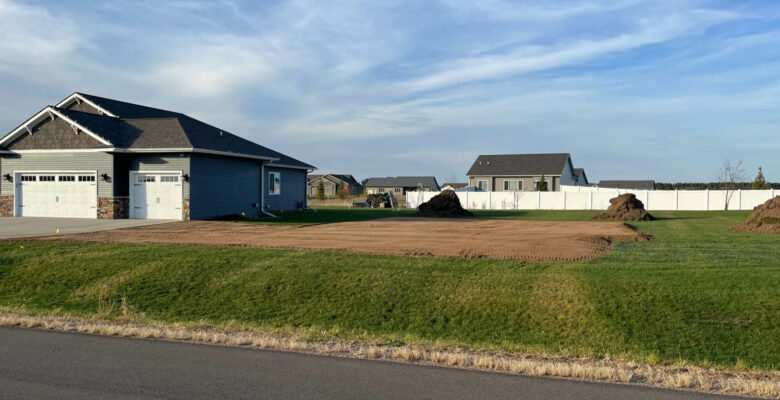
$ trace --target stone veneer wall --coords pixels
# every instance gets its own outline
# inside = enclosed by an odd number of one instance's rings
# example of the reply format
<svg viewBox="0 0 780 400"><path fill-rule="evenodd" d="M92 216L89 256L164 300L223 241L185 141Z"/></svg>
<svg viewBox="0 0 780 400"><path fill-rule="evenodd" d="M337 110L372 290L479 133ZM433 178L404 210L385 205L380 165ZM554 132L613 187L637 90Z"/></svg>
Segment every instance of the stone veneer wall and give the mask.
<svg viewBox="0 0 780 400"><path fill-rule="evenodd" d="M12 217L14 214L14 196L0 196L0 217Z"/></svg>
<svg viewBox="0 0 780 400"><path fill-rule="evenodd" d="M129 218L129 197L98 197L98 219L125 219Z"/></svg>
<svg viewBox="0 0 780 400"><path fill-rule="evenodd" d="M184 221L190 220L190 200L185 198L182 202L182 211L183 215L182 216Z"/></svg>

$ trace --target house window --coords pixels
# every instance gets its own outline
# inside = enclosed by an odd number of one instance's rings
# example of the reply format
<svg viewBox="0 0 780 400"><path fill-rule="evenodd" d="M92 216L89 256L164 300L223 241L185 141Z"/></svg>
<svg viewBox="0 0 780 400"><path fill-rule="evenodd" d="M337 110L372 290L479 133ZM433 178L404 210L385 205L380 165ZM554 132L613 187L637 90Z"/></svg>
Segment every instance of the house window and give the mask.
<svg viewBox="0 0 780 400"><path fill-rule="evenodd" d="M26 182L35 182L37 177L35 176L22 176L21 179L21 181Z"/></svg>
<svg viewBox="0 0 780 400"><path fill-rule="evenodd" d="M401 188L400 187L396 187L395 189L394 187L394 191L397 193L401 192Z"/></svg>
<svg viewBox="0 0 780 400"><path fill-rule="evenodd" d="M40 176L39 181L44 182L54 182L55 180L55 176Z"/></svg>
<svg viewBox="0 0 780 400"><path fill-rule="evenodd" d="M481 191L489 191L489 182L486 180L479 180L477 185L480 192Z"/></svg>
<svg viewBox="0 0 780 400"><path fill-rule="evenodd" d="M546 181L546 179L541 187L540 186L540 180L535 180L534 183L534 189L537 191L548 191L549 183L549 181Z"/></svg>
<svg viewBox="0 0 780 400"><path fill-rule="evenodd" d="M59 176L58 179L61 182L74 182L75 180L75 176Z"/></svg>
<svg viewBox="0 0 780 400"><path fill-rule="evenodd" d="M179 181L179 177L177 176L161 176L160 179L161 182L169 182L174 183Z"/></svg>
<svg viewBox="0 0 780 400"><path fill-rule="evenodd" d="M94 182L95 180L95 176L91 175L89 176L79 176L78 179L79 182Z"/></svg>
<svg viewBox="0 0 780 400"><path fill-rule="evenodd" d="M269 189L269 194L274 195L280 195L281 173L279 172L270 172Z"/></svg>
<svg viewBox="0 0 780 400"><path fill-rule="evenodd" d="M505 180L504 183L504 190L507 191L519 191L523 190L523 182L519 180Z"/></svg>

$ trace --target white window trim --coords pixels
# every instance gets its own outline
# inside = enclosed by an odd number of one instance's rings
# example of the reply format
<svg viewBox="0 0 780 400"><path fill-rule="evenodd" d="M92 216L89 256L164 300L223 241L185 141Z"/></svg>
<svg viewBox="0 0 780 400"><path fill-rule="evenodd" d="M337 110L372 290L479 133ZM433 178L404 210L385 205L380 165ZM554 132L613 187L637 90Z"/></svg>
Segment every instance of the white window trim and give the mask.
<svg viewBox="0 0 780 400"><path fill-rule="evenodd" d="M269 171L269 175L268 194L271 196L280 196L281 194L281 186L282 176L281 172L275 171ZM275 191L271 191L271 183L274 182L274 175L278 175L279 179L279 183L278 186Z"/></svg>
<svg viewBox="0 0 780 400"><path fill-rule="evenodd" d="M134 205L133 186L136 181L136 175L143 174L175 175L179 176L179 184L181 184L181 195L182 203L185 199L184 194L184 188L183 171L179 170L172 170L164 171L156 170L152 171L142 170L129 171L128 193L129 197L129 206L128 219L133 219ZM183 203L181 206L182 210L182 214L179 216L179 220L183 220Z"/></svg>

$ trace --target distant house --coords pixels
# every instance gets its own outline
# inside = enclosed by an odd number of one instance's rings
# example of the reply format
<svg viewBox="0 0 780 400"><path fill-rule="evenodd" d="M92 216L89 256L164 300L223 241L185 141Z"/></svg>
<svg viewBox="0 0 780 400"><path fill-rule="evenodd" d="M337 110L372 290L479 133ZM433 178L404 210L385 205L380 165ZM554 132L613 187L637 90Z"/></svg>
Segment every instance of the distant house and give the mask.
<svg viewBox="0 0 780 400"><path fill-rule="evenodd" d="M589 186L589 182L586 174L584 168L574 168L574 172L576 180L576 186Z"/></svg>
<svg viewBox="0 0 780 400"><path fill-rule="evenodd" d="M631 189L636 190L656 190L656 185L654 180L601 180L598 185L599 188Z"/></svg>
<svg viewBox="0 0 780 400"><path fill-rule="evenodd" d="M521 154L499 155L480 155L468 171L469 185L477 188L481 191L535 191L543 176L548 191L561 191L561 185L584 185L577 176L569 153L554 153L550 154ZM581 175L584 177L584 170Z"/></svg>
<svg viewBox="0 0 780 400"><path fill-rule="evenodd" d="M467 183L443 183L440 188L440 190L444 191L445 190L456 190L465 188L469 186L469 184Z"/></svg>
<svg viewBox="0 0 780 400"><path fill-rule="evenodd" d="M316 197L320 183L322 182L324 190L324 197L333 197L337 196L341 187L345 187L346 193L349 195L360 195L363 191L362 185L351 175L345 174L337 174L315 175L310 174L308 177L308 189L307 189L309 197Z"/></svg>
<svg viewBox="0 0 780 400"><path fill-rule="evenodd" d="M439 191L440 188L434 176L400 176L399 177L371 178L367 179L365 183L365 190L367 194L392 193L395 195L402 195L409 191L416 191L420 186L425 191Z"/></svg>

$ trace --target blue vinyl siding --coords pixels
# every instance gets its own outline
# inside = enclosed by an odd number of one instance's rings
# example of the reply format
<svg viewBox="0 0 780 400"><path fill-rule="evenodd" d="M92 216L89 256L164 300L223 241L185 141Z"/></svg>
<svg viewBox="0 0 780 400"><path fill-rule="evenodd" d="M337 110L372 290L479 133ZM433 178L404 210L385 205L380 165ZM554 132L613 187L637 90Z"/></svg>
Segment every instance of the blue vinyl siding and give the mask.
<svg viewBox="0 0 780 400"><path fill-rule="evenodd" d="M257 216L260 212L259 204L260 200L260 161L251 159L222 157L193 154L191 158L190 203L190 211L191 219L210 219L218 216L244 213L248 216Z"/></svg>
<svg viewBox="0 0 780 400"><path fill-rule="evenodd" d="M179 154L116 154L114 162L115 175L113 179L115 196L129 196L129 175L131 171L137 171L142 172L146 171L163 172L168 171L191 175L190 160L190 155L185 153ZM183 199L190 199L190 185L186 180L183 184Z"/></svg>
<svg viewBox="0 0 780 400"><path fill-rule="evenodd" d="M263 188L264 192L264 202L266 205L266 210L271 212L278 211L294 211L305 207L306 201L307 179L307 170L273 167L266 166ZM277 172L281 173L280 195L269 195L270 172Z"/></svg>

